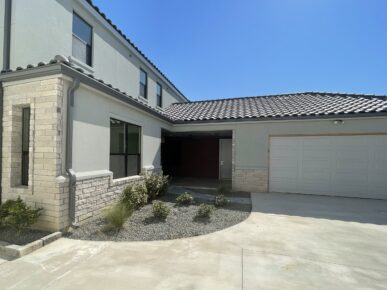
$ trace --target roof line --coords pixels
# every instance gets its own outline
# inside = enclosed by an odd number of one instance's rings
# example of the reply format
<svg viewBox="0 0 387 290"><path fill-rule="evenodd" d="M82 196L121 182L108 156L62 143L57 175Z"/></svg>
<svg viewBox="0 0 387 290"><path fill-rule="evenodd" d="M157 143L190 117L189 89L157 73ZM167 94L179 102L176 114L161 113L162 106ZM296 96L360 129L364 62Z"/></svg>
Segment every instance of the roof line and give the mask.
<svg viewBox="0 0 387 290"><path fill-rule="evenodd" d="M351 93L335 92L322 92L312 91L308 91L306 92L289 93L275 94L264 95L250 96L237 97L227 98L214 99L202 100L190 101L190 103L196 103L217 102L223 101L238 100L248 99L259 98L284 97L286 97L294 95L310 94L315 95L323 95L321 96L328 95L350 96L356 97L373 98L387 98L387 95L364 94ZM173 105L185 104L186 103L180 102L174 102Z"/></svg>
<svg viewBox="0 0 387 290"><path fill-rule="evenodd" d="M189 102L191 101L177 88L177 86L155 65L132 41L112 22L112 20L107 17L106 14L101 11L99 7L94 4L92 0L84 0L109 24L121 37L123 37L130 46L134 48L136 52L137 52L166 80L181 96Z"/></svg>

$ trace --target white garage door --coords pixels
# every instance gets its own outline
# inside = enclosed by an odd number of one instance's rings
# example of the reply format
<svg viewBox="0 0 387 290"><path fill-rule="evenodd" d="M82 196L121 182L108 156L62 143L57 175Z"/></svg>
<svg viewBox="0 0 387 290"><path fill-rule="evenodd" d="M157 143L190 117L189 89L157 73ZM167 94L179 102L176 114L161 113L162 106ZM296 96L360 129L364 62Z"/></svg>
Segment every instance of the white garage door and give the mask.
<svg viewBox="0 0 387 290"><path fill-rule="evenodd" d="M362 135L358 136L319 136L297 137L270 137L270 192L282 192L345 196L371 198L380 198L387 199L387 135Z"/></svg>

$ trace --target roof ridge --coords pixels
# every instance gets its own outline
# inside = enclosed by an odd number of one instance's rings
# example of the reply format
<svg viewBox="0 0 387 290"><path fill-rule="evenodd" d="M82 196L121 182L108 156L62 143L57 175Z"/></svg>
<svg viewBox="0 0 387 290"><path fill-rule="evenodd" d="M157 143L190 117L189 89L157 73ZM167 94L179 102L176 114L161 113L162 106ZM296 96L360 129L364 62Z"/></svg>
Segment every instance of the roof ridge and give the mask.
<svg viewBox="0 0 387 290"><path fill-rule="evenodd" d="M247 96L239 97L225 98L215 99L201 100L191 101L188 103L208 103L225 101L238 100L250 99L259 98L282 97L290 96L295 95L299 96L311 94L316 95L323 95L321 96L328 95L351 96L355 97L378 98L387 98L387 95L364 94L351 93L335 92L324 92L309 91L305 92L292 93L274 94L265 95ZM188 104L186 103L180 102L176 102L171 104L171 105L175 105Z"/></svg>

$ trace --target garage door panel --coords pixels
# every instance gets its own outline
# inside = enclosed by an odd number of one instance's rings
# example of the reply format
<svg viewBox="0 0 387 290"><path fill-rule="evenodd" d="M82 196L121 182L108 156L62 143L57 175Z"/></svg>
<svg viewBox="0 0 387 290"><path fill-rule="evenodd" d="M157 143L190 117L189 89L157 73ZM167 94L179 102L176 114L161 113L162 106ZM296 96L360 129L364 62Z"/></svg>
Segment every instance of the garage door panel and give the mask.
<svg viewBox="0 0 387 290"><path fill-rule="evenodd" d="M330 195L349 196L379 198L387 199L387 136L360 135L356 136L324 136L302 137L272 137L270 141L270 191Z"/></svg>

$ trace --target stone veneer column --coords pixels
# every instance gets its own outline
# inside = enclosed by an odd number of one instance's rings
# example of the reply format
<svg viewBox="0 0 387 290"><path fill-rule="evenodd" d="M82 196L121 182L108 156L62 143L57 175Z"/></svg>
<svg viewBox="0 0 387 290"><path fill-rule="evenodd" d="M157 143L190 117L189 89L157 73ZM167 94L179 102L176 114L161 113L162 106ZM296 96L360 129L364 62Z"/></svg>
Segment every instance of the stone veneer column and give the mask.
<svg viewBox="0 0 387 290"><path fill-rule="evenodd" d="M40 229L55 230L64 228L68 223L68 184L65 178L61 178L64 159L64 152L62 144L62 138L65 133L63 127L63 110L62 105L65 92L63 79L59 77L48 77L44 79L33 79L4 84L3 141L2 185L3 189L2 196L3 200L14 199L20 196L24 200L30 205L43 208L42 216L37 225ZM28 186L21 186L21 113L23 107L30 107L31 111L30 120L29 167L29 177Z"/></svg>

